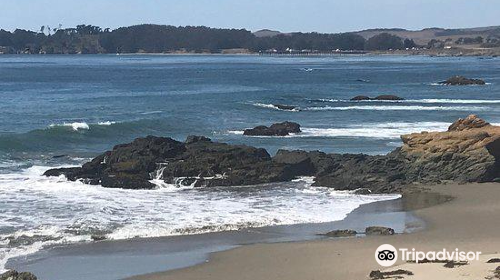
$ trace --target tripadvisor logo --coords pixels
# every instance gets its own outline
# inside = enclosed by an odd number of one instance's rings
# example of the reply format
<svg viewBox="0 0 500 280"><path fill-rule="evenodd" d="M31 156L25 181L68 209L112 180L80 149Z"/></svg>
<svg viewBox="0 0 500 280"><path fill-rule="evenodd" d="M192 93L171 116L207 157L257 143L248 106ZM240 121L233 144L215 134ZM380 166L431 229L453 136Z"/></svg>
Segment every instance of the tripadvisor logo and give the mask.
<svg viewBox="0 0 500 280"><path fill-rule="evenodd" d="M422 251L418 251L414 248L411 249L403 248L396 249L393 245L388 244L380 245L375 252L375 258L378 264L385 267L392 266L398 261L398 255L400 256L400 260L405 262L410 261L418 263L425 260L430 261L468 261L479 260L480 252L476 252L468 251L470 252L460 251L458 248L452 251L449 251L445 249L438 251L430 251L426 252Z"/></svg>

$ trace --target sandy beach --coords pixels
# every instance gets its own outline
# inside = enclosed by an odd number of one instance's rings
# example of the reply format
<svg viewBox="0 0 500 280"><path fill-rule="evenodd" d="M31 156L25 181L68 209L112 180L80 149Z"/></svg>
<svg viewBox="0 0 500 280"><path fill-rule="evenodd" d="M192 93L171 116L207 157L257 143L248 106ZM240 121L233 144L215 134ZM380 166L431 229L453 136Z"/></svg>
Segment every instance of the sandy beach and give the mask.
<svg viewBox="0 0 500 280"><path fill-rule="evenodd" d="M500 184L494 183L460 185L452 184L427 187L427 190L453 196L453 200L433 207L417 210L413 212L427 223L425 230L407 234L358 238L348 238L303 242L253 245L213 254L208 262L189 268L131 278L135 280L163 280L174 279L179 280L198 279L298 279L334 279L338 280L367 279L371 271L384 269L375 262L374 253L378 246L387 243L399 248L413 248L424 251L448 249L453 251L457 248L464 251L482 251L481 259L464 266L447 269L440 268L443 264L407 264L399 261L396 265L386 270L406 269L413 272L414 276L408 276L408 279L420 279L431 276L443 279L469 279L473 276L489 277L493 275L494 264L486 264L486 261L498 254L500 246L500 226L497 222L500 206L497 201L500 194Z"/></svg>

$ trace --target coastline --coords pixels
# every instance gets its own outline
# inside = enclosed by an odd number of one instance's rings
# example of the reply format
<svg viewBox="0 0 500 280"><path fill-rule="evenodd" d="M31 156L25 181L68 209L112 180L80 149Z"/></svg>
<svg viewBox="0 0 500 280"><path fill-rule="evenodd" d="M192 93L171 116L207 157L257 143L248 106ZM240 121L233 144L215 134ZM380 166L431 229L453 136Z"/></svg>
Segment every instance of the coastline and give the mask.
<svg viewBox="0 0 500 280"><path fill-rule="evenodd" d="M210 258L211 254L256 244L291 243L316 240L324 240L329 238L319 235L334 229L352 228L362 232L366 226L381 225L393 228L399 233L421 230L424 226L423 222L412 214L410 210L414 205L408 203L408 199L399 198L392 200L379 201L361 205L350 213L342 220L318 224L304 224L273 226L258 228L249 228L237 231L228 231L191 235L109 241L86 243L60 246L44 249L34 254L9 260L8 266L19 271L32 271L41 279L64 280L69 279L74 280L78 279L97 280L106 275L106 279L119 279L168 270L180 269L204 263ZM421 199L410 199L414 201L422 201L426 204L434 204L442 202L442 197L426 193L416 194Z"/></svg>
<svg viewBox="0 0 500 280"><path fill-rule="evenodd" d="M418 209L413 212L426 222L425 230L391 236L372 236L361 238L344 238L290 243L262 244L241 247L218 253L212 254L208 262L193 267L160 273L146 275L130 278L130 280L165 280L174 279L178 280L199 279L308 279L367 279L370 272L383 268L376 263L373 255L377 247L383 244L391 244L396 247L409 248L425 251L446 249L451 250L459 249L465 251L482 251L482 260L489 255L497 254L500 247L500 226L495 221L498 217L500 208L496 198L500 196L500 183L473 183L460 185L456 184L441 185L425 187L428 191L437 192L443 195L455 197L452 201L427 208ZM421 270L422 265L415 265L414 272ZM390 267L393 271L399 267ZM400 261L395 265L405 264Z"/></svg>
<svg viewBox="0 0 500 280"><path fill-rule="evenodd" d="M92 53L84 54L80 53L70 54L25 54L21 53L17 54L8 54L0 53L0 56L19 55L59 55L63 56L82 55L105 55L128 56L253 56L276 57L333 57L356 56L417 56L440 57L489 57L494 58L500 56L500 48L484 48L480 49L462 48L455 48L453 49L430 49L408 50L367 51L366 53L319 53L293 54L281 53L277 54L253 52L226 52L214 53L204 52L200 53L190 52L149 53L145 52L127 53Z"/></svg>

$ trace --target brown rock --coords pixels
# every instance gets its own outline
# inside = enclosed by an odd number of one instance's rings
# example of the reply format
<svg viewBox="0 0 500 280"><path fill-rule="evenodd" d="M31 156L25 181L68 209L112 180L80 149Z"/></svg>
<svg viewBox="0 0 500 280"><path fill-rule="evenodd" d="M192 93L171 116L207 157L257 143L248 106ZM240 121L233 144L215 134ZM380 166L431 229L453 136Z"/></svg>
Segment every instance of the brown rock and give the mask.
<svg viewBox="0 0 500 280"><path fill-rule="evenodd" d="M327 233L325 235L329 237L345 237L354 236L358 233L355 230L345 229L341 230L334 230Z"/></svg>
<svg viewBox="0 0 500 280"><path fill-rule="evenodd" d="M480 118L479 118L475 115L470 115L464 119L459 119L449 126L448 130L449 132L454 131L461 131L469 129L481 128L490 125L489 123Z"/></svg>
<svg viewBox="0 0 500 280"><path fill-rule="evenodd" d="M370 226L372 227L367 227L365 230L365 234L368 235L394 235L395 232L394 229L386 227L378 226Z"/></svg>

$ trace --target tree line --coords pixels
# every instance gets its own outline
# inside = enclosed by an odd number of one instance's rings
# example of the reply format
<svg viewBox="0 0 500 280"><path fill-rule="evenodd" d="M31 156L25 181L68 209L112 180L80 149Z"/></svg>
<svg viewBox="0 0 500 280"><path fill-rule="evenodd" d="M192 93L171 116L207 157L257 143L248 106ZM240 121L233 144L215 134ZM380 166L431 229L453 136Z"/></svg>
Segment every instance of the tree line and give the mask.
<svg viewBox="0 0 500 280"><path fill-rule="evenodd" d="M259 52L272 50L281 52L292 49L298 50L332 51L337 49L344 50L383 50L409 48L416 46L413 41L385 33L380 34L366 40L362 36L352 33L327 34L315 33L299 33L281 34L270 37L258 37L246 29L220 29L201 26L192 26L180 27L161 25L144 24L110 30L91 25L79 25L74 28L52 28L44 26L37 32L19 29L12 32L0 30L0 52L7 53L37 53L60 54L93 53L142 53L195 52L205 52L216 53L229 49L246 49L252 52Z"/></svg>

